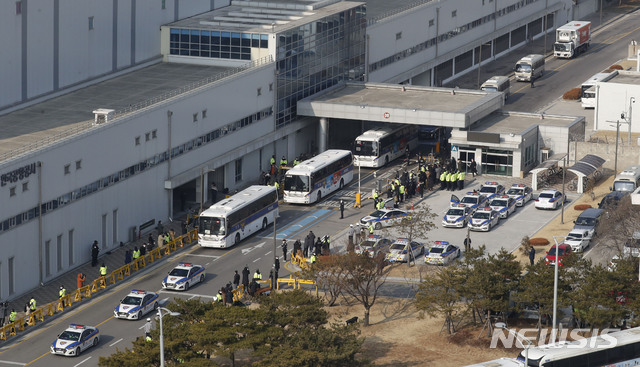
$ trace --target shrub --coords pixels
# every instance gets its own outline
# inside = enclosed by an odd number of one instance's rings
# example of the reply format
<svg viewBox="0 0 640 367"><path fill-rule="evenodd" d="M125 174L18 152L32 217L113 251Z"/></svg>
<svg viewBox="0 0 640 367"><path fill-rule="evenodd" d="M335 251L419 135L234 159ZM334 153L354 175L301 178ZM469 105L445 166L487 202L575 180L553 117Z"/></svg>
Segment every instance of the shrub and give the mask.
<svg viewBox="0 0 640 367"><path fill-rule="evenodd" d="M577 100L582 97L582 92L581 88L574 88L568 91L563 94L563 99L568 100Z"/></svg>
<svg viewBox="0 0 640 367"><path fill-rule="evenodd" d="M621 65L617 64L610 66L609 69L616 70L623 70L623 67Z"/></svg>
<svg viewBox="0 0 640 367"><path fill-rule="evenodd" d="M610 73L614 71L614 69L610 68L607 69L602 71L604 73Z"/></svg>
<svg viewBox="0 0 640 367"><path fill-rule="evenodd" d="M545 246L549 244L550 243L549 240L548 240L544 238L533 238L529 240L529 243L533 246Z"/></svg>
<svg viewBox="0 0 640 367"><path fill-rule="evenodd" d="M574 210L582 211L587 209L592 208L592 206L588 204L579 204L574 206Z"/></svg>

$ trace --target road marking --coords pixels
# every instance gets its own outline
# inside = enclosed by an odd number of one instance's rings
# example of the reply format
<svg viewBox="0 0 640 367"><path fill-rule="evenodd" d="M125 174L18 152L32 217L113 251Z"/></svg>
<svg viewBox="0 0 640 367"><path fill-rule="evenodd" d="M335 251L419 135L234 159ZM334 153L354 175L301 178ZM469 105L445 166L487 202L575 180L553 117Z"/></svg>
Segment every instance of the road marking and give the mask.
<svg viewBox="0 0 640 367"><path fill-rule="evenodd" d="M262 258L258 257L260 258L257 258L253 261L254 263L260 260Z"/></svg>
<svg viewBox="0 0 640 367"><path fill-rule="evenodd" d="M200 297L209 298L213 298L213 296L199 294L187 293L182 292L180 293L175 293L171 292L172 294L177 295L181 295L193 297ZM170 293L165 291L164 291L160 291L160 293Z"/></svg>
<svg viewBox="0 0 640 367"><path fill-rule="evenodd" d="M266 253L265 254L264 256L268 256L272 251L271 250Z"/></svg>
<svg viewBox="0 0 640 367"><path fill-rule="evenodd" d="M116 344L123 340L123 338L121 338L108 346L112 347Z"/></svg>
<svg viewBox="0 0 640 367"><path fill-rule="evenodd" d="M251 247L247 248L243 248L241 251L243 256L258 248L261 248L266 244L263 242Z"/></svg>
<svg viewBox="0 0 640 367"><path fill-rule="evenodd" d="M163 305L166 305L168 303L169 299L170 298L165 298L159 301L159 303Z"/></svg>
<svg viewBox="0 0 640 367"><path fill-rule="evenodd" d="M15 365L25 366L27 364L23 363L8 361L0 360L0 363Z"/></svg>
<svg viewBox="0 0 640 367"><path fill-rule="evenodd" d="M220 256L214 255L195 254L190 254L187 256L193 256L204 257L211 258L215 259L212 261L214 261L220 258Z"/></svg>
<svg viewBox="0 0 640 367"><path fill-rule="evenodd" d="M89 357L79 363L73 366L76 367L87 361L92 358L90 355Z"/></svg>

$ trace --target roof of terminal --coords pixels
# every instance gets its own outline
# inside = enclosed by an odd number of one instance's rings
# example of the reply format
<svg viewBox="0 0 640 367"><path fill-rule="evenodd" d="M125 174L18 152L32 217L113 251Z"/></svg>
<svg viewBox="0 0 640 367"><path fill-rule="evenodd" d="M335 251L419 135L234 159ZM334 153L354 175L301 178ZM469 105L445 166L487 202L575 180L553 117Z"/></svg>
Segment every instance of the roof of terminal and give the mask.
<svg viewBox="0 0 640 367"><path fill-rule="evenodd" d="M48 139L57 134L63 134L74 128L90 127L89 123L94 120L93 110L100 108L114 109L118 112L135 106L178 89L186 89L194 83L215 77L222 72L229 72L232 68L170 63L159 63L154 65L101 82L0 116L0 159L2 154L23 149L27 146Z"/></svg>
<svg viewBox="0 0 640 367"><path fill-rule="evenodd" d="M625 84L640 85L640 73L635 71L625 71L619 70L617 75L612 78L604 83L614 83Z"/></svg>
<svg viewBox="0 0 640 367"><path fill-rule="evenodd" d="M504 134L512 133L516 135L522 134L527 130L534 126L551 126L568 127L583 118L571 116L555 115L532 113L501 111L496 111L481 120L470 128L470 131L476 132Z"/></svg>

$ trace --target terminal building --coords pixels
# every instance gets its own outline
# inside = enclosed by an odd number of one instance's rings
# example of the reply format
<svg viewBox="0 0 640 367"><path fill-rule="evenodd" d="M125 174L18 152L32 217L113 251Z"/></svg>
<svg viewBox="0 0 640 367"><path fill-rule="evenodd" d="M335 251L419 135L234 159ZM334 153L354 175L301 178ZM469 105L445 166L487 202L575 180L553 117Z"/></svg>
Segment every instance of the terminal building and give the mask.
<svg viewBox="0 0 640 367"><path fill-rule="evenodd" d="M138 236L142 228L171 218L255 182L273 156L291 161L300 154L313 154L328 147L330 133L352 116L323 118L310 113L298 113L304 102L345 86L383 83L406 84L411 93L441 93L432 89L491 60L567 22L594 11L598 1L544 0L495 0L387 1L285 0L266 2L217 0L108 1L56 2L45 0L24 0L0 3L1 42L8 52L2 54L0 109L0 299L12 299L90 260L90 244L97 240L103 253ZM509 117L499 111L501 96L462 90L456 94L470 103L460 107L479 114L451 113L451 126L458 130L451 139L462 151L490 145L474 138L472 132L490 134L488 126ZM516 127L514 135L522 136L520 148L512 147L513 155L527 151L530 131ZM529 166L514 159L511 175L518 175ZM436 112L420 124L445 125ZM559 118L567 130L574 127L573 119ZM541 159L533 147L533 159Z"/></svg>

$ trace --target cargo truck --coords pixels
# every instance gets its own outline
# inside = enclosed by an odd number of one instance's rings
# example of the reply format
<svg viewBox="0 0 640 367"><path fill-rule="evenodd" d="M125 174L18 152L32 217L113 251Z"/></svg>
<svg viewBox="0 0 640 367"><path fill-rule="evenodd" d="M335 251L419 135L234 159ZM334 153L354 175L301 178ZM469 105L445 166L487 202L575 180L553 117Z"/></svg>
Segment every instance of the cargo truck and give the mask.
<svg viewBox="0 0 640 367"><path fill-rule="evenodd" d="M572 58L587 50L590 43L590 32L591 22L587 21L573 21L556 29L556 41L554 45L554 56L561 58Z"/></svg>

